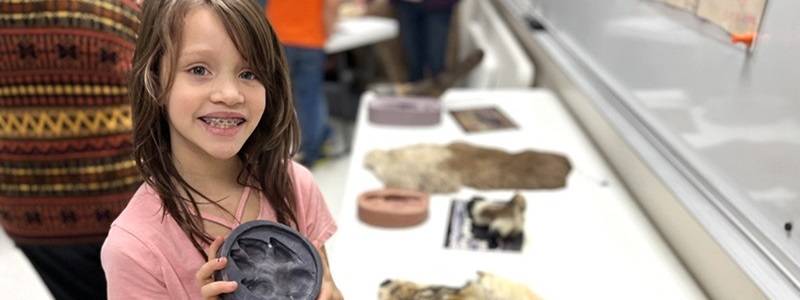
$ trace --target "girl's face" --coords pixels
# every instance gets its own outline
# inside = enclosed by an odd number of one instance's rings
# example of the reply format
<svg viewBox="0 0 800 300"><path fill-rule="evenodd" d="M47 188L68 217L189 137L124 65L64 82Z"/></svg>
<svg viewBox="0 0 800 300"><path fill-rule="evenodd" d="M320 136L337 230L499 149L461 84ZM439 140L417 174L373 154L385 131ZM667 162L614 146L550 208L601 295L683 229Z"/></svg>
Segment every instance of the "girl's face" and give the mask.
<svg viewBox="0 0 800 300"><path fill-rule="evenodd" d="M190 10L185 19L172 86L167 101L172 151L177 159L187 155L226 160L235 156L255 129L265 109L266 95L265 88L255 77L227 33L220 17L212 10L205 6L199 6Z"/></svg>

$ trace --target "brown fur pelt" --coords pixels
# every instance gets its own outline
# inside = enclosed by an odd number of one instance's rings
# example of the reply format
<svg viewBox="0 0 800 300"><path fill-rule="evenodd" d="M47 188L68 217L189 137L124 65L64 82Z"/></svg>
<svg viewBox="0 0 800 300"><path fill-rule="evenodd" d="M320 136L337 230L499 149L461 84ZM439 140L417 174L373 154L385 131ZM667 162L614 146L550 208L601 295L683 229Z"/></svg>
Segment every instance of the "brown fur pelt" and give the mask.
<svg viewBox="0 0 800 300"><path fill-rule="evenodd" d="M480 147L458 142L445 146L426 144L420 144L392 150L374 150L367 154L365 164L387 187L402 188L422 191L430 193L448 193L457 191L462 185L480 189L547 189L560 188L566 186L566 178L572 168L566 157L556 154L539 152L530 150L511 154L500 150Z"/></svg>
<svg viewBox="0 0 800 300"><path fill-rule="evenodd" d="M478 272L478 279L470 281L461 287L450 287L434 285L422 285L407 281L389 280L383 282L379 290L379 300L538 300L539 298L525 286L507 280L486 272Z"/></svg>

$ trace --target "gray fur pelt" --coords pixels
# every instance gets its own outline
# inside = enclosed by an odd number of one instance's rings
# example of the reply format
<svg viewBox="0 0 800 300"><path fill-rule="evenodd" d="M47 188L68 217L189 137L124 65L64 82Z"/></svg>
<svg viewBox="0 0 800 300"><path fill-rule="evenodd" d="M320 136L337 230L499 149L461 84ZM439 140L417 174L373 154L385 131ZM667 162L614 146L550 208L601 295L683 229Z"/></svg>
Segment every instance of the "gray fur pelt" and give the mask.
<svg viewBox="0 0 800 300"><path fill-rule="evenodd" d="M387 187L402 188L422 191L430 193L448 193L457 191L462 185L480 189L552 189L564 187L571 168L570 162L562 155L529 150L517 153L508 153L500 150L480 147L458 142L447 145L420 144L391 150L374 150L366 155L365 164Z"/></svg>

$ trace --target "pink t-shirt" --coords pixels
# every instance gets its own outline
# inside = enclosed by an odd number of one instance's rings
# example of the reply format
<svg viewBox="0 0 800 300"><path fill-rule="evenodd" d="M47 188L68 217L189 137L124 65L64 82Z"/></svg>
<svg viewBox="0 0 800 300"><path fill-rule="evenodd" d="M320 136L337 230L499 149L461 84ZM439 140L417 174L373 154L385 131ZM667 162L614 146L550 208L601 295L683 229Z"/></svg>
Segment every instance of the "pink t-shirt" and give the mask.
<svg viewBox="0 0 800 300"><path fill-rule="evenodd" d="M108 299L201 299L200 290L195 281L195 273L205 262L186 235L169 215L162 219L162 207L161 200L152 188L144 184L137 191L125 209L112 224L107 238L102 248L101 259L108 283ZM296 214L299 232L319 248L333 235L337 227L317 186L310 172L301 165L293 163L292 172L298 204ZM262 195L261 200L259 219L275 221L275 213Z"/></svg>

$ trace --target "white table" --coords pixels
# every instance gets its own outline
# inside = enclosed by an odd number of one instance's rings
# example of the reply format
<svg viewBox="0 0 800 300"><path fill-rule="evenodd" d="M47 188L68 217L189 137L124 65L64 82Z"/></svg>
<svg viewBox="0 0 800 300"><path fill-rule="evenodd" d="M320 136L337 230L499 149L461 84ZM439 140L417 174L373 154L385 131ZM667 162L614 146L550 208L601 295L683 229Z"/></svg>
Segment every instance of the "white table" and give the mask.
<svg viewBox="0 0 800 300"><path fill-rule="evenodd" d="M326 53L331 54L341 52L376 43L396 37L398 34L398 28L397 21L389 18L368 16L341 19L337 22L333 33L328 40L324 48Z"/></svg>
<svg viewBox="0 0 800 300"><path fill-rule="evenodd" d="M327 245L333 274L345 297L352 299L376 299L379 283L388 278L411 280L415 282L458 286L475 277L476 270L488 271L527 285L543 299L704 299L703 293L657 233L583 133L555 97L546 90L452 90L443 96L446 109L496 104L522 128L489 133L465 134L449 114L444 113L441 124L430 127L401 127L377 125L367 122L366 105L372 96L367 94L362 99L347 182L338 218L339 230ZM521 253L451 250L443 248L450 201L455 197L464 199L479 193L491 199L509 199L513 190L477 191L466 188L455 194L436 194L431 199L429 220L417 226L406 229L387 229L370 226L358 220L356 196L361 192L382 187L382 183L370 172L363 167L363 158L368 151L378 148L389 149L419 143L445 144L457 140L515 151L531 148L562 153L570 159L574 170L569 175L567 188L557 190L527 190L522 192L527 199L525 245Z"/></svg>
<svg viewBox="0 0 800 300"><path fill-rule="evenodd" d="M22 251L17 248L6 234L2 228L0 228L0 294L2 299L19 299L42 300L49 300L53 298L39 276Z"/></svg>

